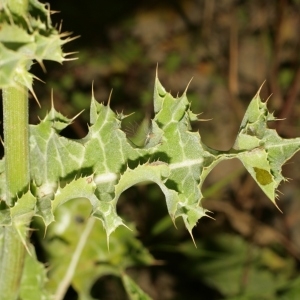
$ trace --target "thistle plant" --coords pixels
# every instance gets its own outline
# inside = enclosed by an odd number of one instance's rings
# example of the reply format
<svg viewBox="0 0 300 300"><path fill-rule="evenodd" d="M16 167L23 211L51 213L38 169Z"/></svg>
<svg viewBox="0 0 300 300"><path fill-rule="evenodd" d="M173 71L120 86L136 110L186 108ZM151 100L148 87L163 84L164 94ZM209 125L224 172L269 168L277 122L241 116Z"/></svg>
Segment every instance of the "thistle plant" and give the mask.
<svg viewBox="0 0 300 300"><path fill-rule="evenodd" d="M136 184L143 182L153 182L159 186L165 196L168 212L175 225L177 218L182 218L186 228L193 239L192 230L200 219L210 213L201 204L202 197L201 188L206 177L217 164L224 160L238 158L270 200L276 205L276 191L280 183L285 179L281 173L282 165L300 149L300 138L282 139L275 130L268 128L268 121L277 121L273 114L268 111L266 102L262 102L259 91L251 101L243 119L235 143L229 151L214 150L204 144L199 133L191 131L191 123L199 121L198 115L192 112L185 90L181 96L174 97L166 91L156 75L154 89L154 114L144 146L138 147L132 144L121 129L122 120L127 117L122 113L114 113L110 107L110 101L106 104L101 104L92 96L90 107L90 124L88 133L83 139L71 140L60 135L60 132L74 121L57 112L53 103L50 111L38 125L28 125L28 90L34 94L32 86L34 76L28 71L35 60L43 67L43 60L52 60L61 63L67 59L60 47L72 39L52 26L49 7L34 0L25 1L1 0L0 5L1 30L0 35L0 87L3 93L4 127L4 143L5 157L0 161L1 173L0 191L1 201L0 220L1 226L0 295L5 299L48 299L55 295L55 299L61 299L75 276L73 265L64 285L55 284L54 292L45 287L47 279L45 267L36 260L34 247L28 241L31 220L35 216L40 217L46 228L55 220L55 213L62 205L71 200L81 198L89 199L91 210L91 220L100 220L106 232L106 242L110 246L110 236L120 226L126 226L116 210L118 199L125 190ZM135 285L129 277L123 276L123 282L131 298L138 294L139 299L147 299L146 295ZM79 294L84 292L78 287Z"/></svg>
<svg viewBox="0 0 300 300"><path fill-rule="evenodd" d="M27 234L30 222L35 210L35 200L30 191L30 167L28 113L28 89L34 94L32 86L34 76L28 71L35 60L42 65L45 58L62 63L66 58L61 49L62 45L69 40L62 40L67 34L62 34L51 25L49 7L34 0L14 1L0 0L0 20L1 24L0 37L0 85L3 97L3 115L5 159L1 160L1 250L0 293L4 299L17 299L19 292L20 282L24 267L24 262L26 251L30 252L27 240ZM23 215L16 207L25 207L32 208Z"/></svg>

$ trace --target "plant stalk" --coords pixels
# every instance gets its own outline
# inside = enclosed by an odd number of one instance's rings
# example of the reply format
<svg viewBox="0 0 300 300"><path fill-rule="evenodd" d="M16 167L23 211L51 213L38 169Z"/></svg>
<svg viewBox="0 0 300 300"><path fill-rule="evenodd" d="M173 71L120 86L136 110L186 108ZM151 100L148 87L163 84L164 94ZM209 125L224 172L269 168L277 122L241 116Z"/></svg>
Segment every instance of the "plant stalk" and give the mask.
<svg viewBox="0 0 300 300"><path fill-rule="evenodd" d="M29 186L29 152L28 129L28 92L26 87L19 85L20 86L3 89L3 116L4 138L5 165L6 187L6 202L8 206L14 206L19 196L25 192ZM6 300L18 299L21 278L24 265L24 259L26 254L26 250L20 239L18 234L14 226L3 226L1 229L3 237L0 252L0 291L1 299Z"/></svg>

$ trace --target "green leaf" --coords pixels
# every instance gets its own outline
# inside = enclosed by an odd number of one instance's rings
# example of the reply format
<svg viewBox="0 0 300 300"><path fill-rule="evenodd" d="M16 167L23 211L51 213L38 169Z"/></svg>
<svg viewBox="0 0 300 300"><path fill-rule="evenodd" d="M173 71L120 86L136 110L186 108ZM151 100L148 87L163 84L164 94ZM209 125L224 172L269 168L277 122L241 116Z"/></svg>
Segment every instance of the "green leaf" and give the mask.
<svg viewBox="0 0 300 300"><path fill-rule="evenodd" d="M134 282L129 276L124 273L123 272L122 277L123 283L124 285L130 300L150 300L151 298Z"/></svg>
<svg viewBox="0 0 300 300"><path fill-rule="evenodd" d="M119 227L111 238L109 250L107 249L106 234L101 223L95 219L90 219L90 208L88 201L84 199L76 199L76 201L69 201L57 207L54 213L56 221L48 227L45 239L44 234L43 225L37 220L40 229L38 232L41 238L42 244L49 257L50 266L49 271L49 281L47 284L48 289L54 294L58 291L58 287L62 284L68 288L71 284L79 295L80 299L91 299L90 291L93 285L97 280L103 276L110 274L117 276L121 276L125 271L127 267L136 266L143 266L153 264L154 260L146 248L134 237L135 232L128 234L128 230L124 227Z"/></svg>
<svg viewBox="0 0 300 300"><path fill-rule="evenodd" d="M41 217L46 227L52 222L54 221L54 216L53 214L56 209L67 201L79 198L88 198L95 211L99 205L99 201L94 194L96 186L91 175L88 177L83 177L75 179L63 187L59 187L54 194L50 189L48 194L38 199L36 216ZM47 187L43 186L43 190L45 191Z"/></svg>
<svg viewBox="0 0 300 300"><path fill-rule="evenodd" d="M288 139L281 138L274 129L269 129L267 126L268 121L276 121L276 118L268 112L267 104L262 102L258 92L251 102L246 112L239 130L238 136L232 149L234 151L238 151L237 156L242 162L251 175L265 193L277 207L275 200L277 196L276 191L282 180L286 180L281 173L283 164L295 154L300 148L300 138Z"/></svg>
<svg viewBox="0 0 300 300"><path fill-rule="evenodd" d="M186 226L190 233L200 218L206 215L207 211L201 207L200 203L202 196L201 187L205 178L214 166L213 163L219 159L214 154L209 152L206 146L202 144L200 136L198 132L190 132L191 127L190 122L194 119L195 115L190 110L190 104L186 96L186 90L181 97L173 98L170 93L166 93L157 77L156 79L154 97L154 106L157 113L154 119L156 123L164 133L158 151L164 157L164 161L168 163L171 172L166 183L166 186L177 191L179 195L179 203L172 203L172 208L177 210L172 210L170 214L176 218L180 216L182 217Z"/></svg>
<svg viewBox="0 0 300 300"><path fill-rule="evenodd" d="M54 200L52 202L52 207L54 211L58 207L68 201L77 198L84 198L89 199L92 205L96 207L98 203L98 199L95 197L94 193L96 186L94 182L92 177L91 176L89 177L83 177L75 180L69 183L64 187L62 188L58 188L57 192L56 192Z"/></svg>
<svg viewBox="0 0 300 300"><path fill-rule="evenodd" d="M48 280L46 274L46 270L44 266L37 260L33 246L30 247L30 252L32 255L27 254L25 258L25 264L20 286L20 299L27 300L47 300L52 298L49 293L45 288L46 283Z"/></svg>
<svg viewBox="0 0 300 300"><path fill-rule="evenodd" d="M38 62L43 66L43 60L52 60L61 63L66 60L65 55L61 49L63 45L71 40L72 38L62 39L70 34L66 33L60 33L56 28L51 25L50 12L48 5L39 3L37 0L29 0L24 2L25 6L21 2L15 1L1 1L0 16L1 23L0 38L0 50L1 54L0 69L0 88L4 88L17 86L17 82L25 86L34 94L32 86L32 81L34 76L28 71L34 60Z"/></svg>
<svg viewBox="0 0 300 300"><path fill-rule="evenodd" d="M11 218L12 225L14 226L20 237L20 239L30 254L29 249L27 238L27 234L28 230L31 220L35 213L36 199L31 193L29 190L28 192L21 197L10 210Z"/></svg>
<svg viewBox="0 0 300 300"><path fill-rule="evenodd" d="M98 218L102 221L107 233L108 240L110 235L119 225L124 225L122 221L118 216L116 212L116 204L120 195L127 189L132 186L138 183L150 181L158 184L165 196L169 213L172 219L174 219L177 206L177 202L179 201L178 194L173 190L167 188L164 183L167 177L169 177L170 171L168 165L159 161L151 163L147 163L139 166L133 170L129 168L122 174L118 183L115 187L115 197L112 201L106 202L100 202L99 206L97 210L93 212L93 215Z"/></svg>
<svg viewBox="0 0 300 300"><path fill-rule="evenodd" d="M38 187L47 186L45 193L42 189L41 193L45 195L49 193L48 189L51 184L56 183L62 178L71 175L71 180L75 177L76 173L80 171L84 156L84 147L81 143L59 136L59 132L73 121L59 114L52 106L50 113L37 125L30 125L30 148L31 178ZM53 190L58 185L54 185Z"/></svg>
<svg viewBox="0 0 300 300"><path fill-rule="evenodd" d="M175 98L165 90L156 77L154 92L154 101L155 115L152 121L143 147L136 147L127 139L126 135L121 129L121 122L127 116L114 113L108 105L98 103L92 94L90 115L91 123L88 134L81 140L71 140L61 136L58 133L75 119L68 119L56 111L53 107L46 117L37 125L30 126L30 157L32 188L37 199L35 213L42 218L47 226L54 220L53 213L56 208L67 201L81 197L89 199L93 216L101 220L107 233L107 239L117 227L124 224L115 210L120 194L133 185L141 183L154 182L160 187L165 196L169 214L174 224L178 216L182 218L187 229L192 236L192 230L200 218L209 214L201 205L202 195L201 188L207 175L221 161L238 157L260 187L275 204L276 190L284 178L281 173L282 165L300 148L300 139L282 139L274 130L267 127L267 122L276 120L274 116L268 112L266 104L262 102L258 94L254 98L249 105L232 149L228 151L218 151L210 148L203 143L199 132L191 132L191 122L197 120L197 115L192 112L185 92L180 96ZM0 215L3 223L7 222L7 207L3 206ZM0 180L2 197L6 197L3 193L5 180Z"/></svg>
<svg viewBox="0 0 300 300"><path fill-rule="evenodd" d="M190 241L180 245L181 252L187 256L186 268L189 269L189 274L194 277L200 278L207 284L221 293L225 299L276 299L277 292L284 287L286 287L296 270L292 257L282 257L271 249L266 247L260 248L254 245L250 245L244 240L238 236L227 234L221 234L205 240L200 240L196 242L201 247L201 251L196 250ZM249 250L251 254L249 257ZM243 277L245 281L241 280Z"/></svg>

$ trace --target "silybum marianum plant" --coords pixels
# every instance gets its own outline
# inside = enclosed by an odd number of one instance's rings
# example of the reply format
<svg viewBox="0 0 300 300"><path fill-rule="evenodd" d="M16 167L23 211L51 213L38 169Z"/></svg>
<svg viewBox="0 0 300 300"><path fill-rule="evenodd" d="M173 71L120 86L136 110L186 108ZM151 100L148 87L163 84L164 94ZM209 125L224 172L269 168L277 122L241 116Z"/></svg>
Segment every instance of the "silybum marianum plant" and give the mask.
<svg viewBox="0 0 300 300"><path fill-rule="evenodd" d="M34 273L33 268L29 266L34 260L25 259L27 253L31 253L33 259L33 251L27 240L27 234L32 217L35 213L36 207L36 199L30 191L32 186L30 176L29 134L28 119L28 89L33 92L32 85L33 75L29 73L30 67L35 60L43 66L43 59L49 59L60 62L67 60L60 47L69 40L62 40L67 34L62 34L51 25L50 12L46 5L42 4L35 0L25 0L21 1L11 0L0 0L0 85L3 97L3 117L5 158L1 162L1 210L0 271L0 294L2 299L17 299L19 294L23 294L21 298L25 298L26 288L20 291L20 283L22 279L25 287L30 273ZM31 279L31 286L38 286L37 282L33 283ZM33 291L32 295L40 296Z"/></svg>
<svg viewBox="0 0 300 300"><path fill-rule="evenodd" d="M6 299L34 299L32 295L47 298L51 296L43 287L46 277L45 268L35 260L34 250L28 241L29 224L34 215L42 219L46 227L53 222L56 209L68 201L77 198L87 198L91 205L92 217L101 221L106 231L108 245L111 234L120 226L126 226L116 212L116 204L123 191L138 183L150 181L156 183L164 194L169 214L175 224L177 218L182 218L187 229L192 237L192 230L199 219L209 213L201 205L201 187L207 175L220 161L238 158L264 192L274 204L277 196L276 191L281 181L285 180L281 173L282 165L300 149L300 138L290 139L282 139L275 130L267 128L268 122L277 120L268 110L266 103L261 101L259 91L251 102L242 121L235 143L229 151L218 151L210 148L203 143L199 133L191 131L191 122L198 121L197 115L192 112L185 92L179 97L174 97L166 91L156 75L154 90L154 114L143 147L138 147L132 144L121 129L121 122L127 115L115 113L106 105L98 103L92 95L90 110L90 125L88 133L82 140L71 140L61 136L59 132L74 121L58 113L53 106L50 111L39 124L28 126L27 107L27 89L32 90L32 76L28 71L34 59L41 64L45 58L61 62L66 60L60 47L69 40L63 40L64 35L51 26L50 13L46 6L39 3L35 0L24 1L24 8L20 9L19 2L1 0L0 5L1 12L0 49L0 86L3 91L4 115L4 138L5 156L1 161L1 181L0 185L1 207L0 213L1 231L1 263L0 294L5 295ZM138 293L143 294L137 289L128 293ZM55 299L61 299L61 294L57 293ZM32 269L37 276L31 277Z"/></svg>

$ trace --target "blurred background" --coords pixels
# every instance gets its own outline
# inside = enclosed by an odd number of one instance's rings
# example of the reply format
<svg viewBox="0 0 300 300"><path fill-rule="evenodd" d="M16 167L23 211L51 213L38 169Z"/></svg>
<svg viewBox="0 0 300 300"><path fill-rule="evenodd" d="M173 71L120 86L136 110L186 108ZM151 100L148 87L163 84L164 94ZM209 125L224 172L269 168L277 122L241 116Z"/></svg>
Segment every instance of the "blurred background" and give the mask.
<svg viewBox="0 0 300 300"><path fill-rule="evenodd" d="M72 31L74 36L81 35L78 39L64 47L65 52L78 51L76 61L66 62L63 66L46 62L47 74L43 73L39 65L34 65L33 72L47 84L35 81L34 89L42 107L31 101L31 123L37 123L49 109L52 89L56 109L70 118L84 110L73 125L61 134L73 138L81 138L86 135L89 116L89 105L93 83L95 98L100 102L106 102L113 88L111 106L113 110L126 114L135 113L122 125L129 137L136 132L140 123L153 117L152 98L156 68L158 64L158 76L164 87L174 95L183 93L188 83L192 79L187 94L195 113L202 113L201 118L213 120L194 124L193 130L199 132L205 144L219 150L228 150L233 144L244 113L249 103L263 83L261 97L265 100L270 97L268 104L269 109L276 117L285 120L269 125L277 130L282 137L292 138L300 135L300 101L299 97L300 75L300 0L254 0L250 1L226 0L159 0L62 1L49 1L52 10L61 12L53 15L53 22L59 25L61 19L63 31ZM280 196L277 202L283 213L279 212L260 190L238 161L223 162L213 170L205 182L203 206L212 211L214 220L207 218L201 219L193 232L197 245L196 249L188 233L178 219L176 230L168 216L165 201L159 188L153 185L132 187L124 193L118 204L118 211L125 220L136 228L135 232L123 231L115 236L127 234L135 237L152 258L151 263L140 264L134 261L124 270L154 299L300 299L299 261L300 257L300 171L300 155L296 154L283 168L284 176L293 179L279 187ZM127 299L117 278L108 273L98 278L93 285L93 297L97 299ZM76 292L71 287L67 299L77 299ZM125 257L119 258L126 260L132 254L129 250Z"/></svg>

